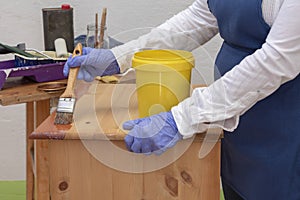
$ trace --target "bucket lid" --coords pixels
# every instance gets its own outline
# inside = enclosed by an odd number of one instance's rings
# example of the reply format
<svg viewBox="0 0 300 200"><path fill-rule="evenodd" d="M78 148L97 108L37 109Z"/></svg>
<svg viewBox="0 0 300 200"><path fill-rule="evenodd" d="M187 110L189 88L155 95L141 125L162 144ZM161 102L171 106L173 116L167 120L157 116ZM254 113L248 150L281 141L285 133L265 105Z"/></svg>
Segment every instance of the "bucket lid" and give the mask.
<svg viewBox="0 0 300 200"><path fill-rule="evenodd" d="M178 65L183 65L190 68L194 67L194 57L192 53L188 51L181 50L165 49L161 49L157 50L145 50L138 52L135 53L132 62L132 67L135 68L144 65L152 64L163 65L173 68L174 66L174 68Z"/></svg>

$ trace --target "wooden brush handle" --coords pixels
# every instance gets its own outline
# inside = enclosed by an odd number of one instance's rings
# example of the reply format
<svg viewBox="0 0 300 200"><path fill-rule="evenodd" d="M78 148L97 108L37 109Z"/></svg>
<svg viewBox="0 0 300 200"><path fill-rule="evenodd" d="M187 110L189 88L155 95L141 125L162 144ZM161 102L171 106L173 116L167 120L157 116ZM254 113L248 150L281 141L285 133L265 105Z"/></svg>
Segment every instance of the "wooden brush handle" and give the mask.
<svg viewBox="0 0 300 200"><path fill-rule="evenodd" d="M77 78L78 73L80 66L76 67L72 67L69 69L69 73L68 77L67 86L62 96L60 97L73 97L74 91L75 81ZM78 43L75 48L72 55L73 59L76 56L82 55L82 44L80 43Z"/></svg>
<svg viewBox="0 0 300 200"><path fill-rule="evenodd" d="M107 8L103 8L102 13L101 21L100 30L100 37L99 42L100 48L102 48L104 44L104 34L105 30L106 22Z"/></svg>
<svg viewBox="0 0 300 200"><path fill-rule="evenodd" d="M94 38L95 42L94 43L94 47L97 48L99 47L98 36L98 13L96 13L95 16L95 34Z"/></svg>

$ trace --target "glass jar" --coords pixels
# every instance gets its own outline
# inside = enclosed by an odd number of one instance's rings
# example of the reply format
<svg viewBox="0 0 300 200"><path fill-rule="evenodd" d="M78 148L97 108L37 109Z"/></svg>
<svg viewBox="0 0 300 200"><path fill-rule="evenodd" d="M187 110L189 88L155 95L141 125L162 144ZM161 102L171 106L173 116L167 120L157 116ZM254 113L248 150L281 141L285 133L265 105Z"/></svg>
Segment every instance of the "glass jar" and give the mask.
<svg viewBox="0 0 300 200"><path fill-rule="evenodd" d="M101 27L99 26L96 28L94 24L89 24L87 25L87 29L86 42L85 40L86 45L84 46L95 48L108 48L108 40L106 27L104 27L103 33L104 33L102 37L100 37L101 35ZM96 40L94 39L97 38ZM103 40L102 42L100 41Z"/></svg>

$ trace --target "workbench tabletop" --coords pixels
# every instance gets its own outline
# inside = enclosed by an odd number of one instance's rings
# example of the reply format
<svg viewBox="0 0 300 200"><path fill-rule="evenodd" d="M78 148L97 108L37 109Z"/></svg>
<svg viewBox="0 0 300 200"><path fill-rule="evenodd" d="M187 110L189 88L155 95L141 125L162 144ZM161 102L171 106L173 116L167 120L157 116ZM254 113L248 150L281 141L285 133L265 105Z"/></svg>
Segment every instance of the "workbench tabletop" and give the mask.
<svg viewBox="0 0 300 200"><path fill-rule="evenodd" d="M126 132L122 129L122 125L125 121L138 118L138 107L136 89L136 85L124 83L120 84L102 84L96 81L90 83L82 82L77 85L76 90L77 98L73 115L73 123L69 125L55 125L54 123L56 112L54 112L30 135L30 139L47 139L70 140L78 139L89 140L123 140L126 134ZM196 138L203 139L205 134L198 134Z"/></svg>
<svg viewBox="0 0 300 200"><path fill-rule="evenodd" d="M47 92L39 90L38 89L39 86L47 84L57 83L66 83L66 80L50 81L52 82L37 83L24 78L20 79L17 79L9 81L6 82L4 86L0 92L0 105L6 106L7 105L11 105L37 101L49 99L51 98L60 96L64 90L60 90L55 92Z"/></svg>
<svg viewBox="0 0 300 200"><path fill-rule="evenodd" d="M73 115L73 123L69 125L55 125L54 120L57 112L53 112L30 136L31 139L94 139L123 140L125 133L121 128L124 121L138 117L137 100L135 89L135 84L101 84L96 81L90 84L81 82L80 86L77 84L77 98Z"/></svg>

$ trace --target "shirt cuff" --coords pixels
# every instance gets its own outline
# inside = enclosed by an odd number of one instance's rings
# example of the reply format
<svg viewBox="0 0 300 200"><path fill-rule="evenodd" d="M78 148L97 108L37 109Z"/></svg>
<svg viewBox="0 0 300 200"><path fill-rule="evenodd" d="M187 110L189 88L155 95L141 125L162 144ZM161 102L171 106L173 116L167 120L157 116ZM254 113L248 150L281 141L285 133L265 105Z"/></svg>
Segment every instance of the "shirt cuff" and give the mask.
<svg viewBox="0 0 300 200"><path fill-rule="evenodd" d="M222 112L217 111L216 113L221 113L224 119L216 121L210 120L206 118L207 113L214 113L215 109L201 107L201 103L198 103L202 101L200 94L199 99L195 99L195 95L186 99L180 103L176 106L172 107L171 111L172 113L178 129L180 133L184 139L192 137L195 133L201 133L206 131L210 128L220 128L226 131L232 132L236 129L239 123L239 114L232 117L226 117L226 114L223 116ZM197 100L197 103L193 102ZM222 117L218 117L219 119Z"/></svg>

